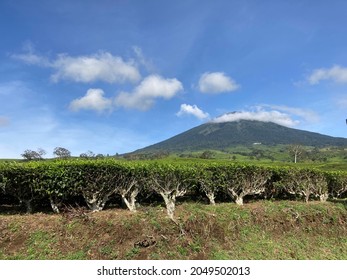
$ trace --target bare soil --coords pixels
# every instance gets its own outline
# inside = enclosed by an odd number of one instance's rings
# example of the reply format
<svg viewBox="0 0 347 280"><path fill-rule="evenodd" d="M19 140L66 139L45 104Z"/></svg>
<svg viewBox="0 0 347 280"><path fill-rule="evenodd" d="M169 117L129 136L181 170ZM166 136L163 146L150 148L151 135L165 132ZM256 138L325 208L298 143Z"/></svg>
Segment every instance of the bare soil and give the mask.
<svg viewBox="0 0 347 280"><path fill-rule="evenodd" d="M241 207L230 203L224 203L213 206L195 203L183 203L177 207L175 215L177 223L167 218L165 208L158 206L141 207L135 214L123 209L111 209L92 214L84 209L77 209L61 214L36 213L32 215L8 214L0 215L0 259L165 259L347 259L347 209L345 203L322 203L314 202L307 204L301 202L285 201L278 202L258 201L248 203Z"/></svg>

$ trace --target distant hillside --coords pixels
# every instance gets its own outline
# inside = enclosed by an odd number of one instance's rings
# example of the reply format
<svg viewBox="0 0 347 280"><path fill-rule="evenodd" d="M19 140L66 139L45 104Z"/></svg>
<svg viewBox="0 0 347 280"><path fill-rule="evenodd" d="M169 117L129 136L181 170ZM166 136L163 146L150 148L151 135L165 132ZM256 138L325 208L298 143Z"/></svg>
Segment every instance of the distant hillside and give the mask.
<svg viewBox="0 0 347 280"><path fill-rule="evenodd" d="M241 121L218 123L206 123L191 129L166 140L133 152L136 153L148 153L160 151L176 152L191 151L198 151L211 149L216 150L221 150L238 145L251 145L255 143L261 143L262 145L299 144L306 146L322 147L329 146L347 146L347 138L333 137L316 133L290 128L270 122L253 121L243 120Z"/></svg>

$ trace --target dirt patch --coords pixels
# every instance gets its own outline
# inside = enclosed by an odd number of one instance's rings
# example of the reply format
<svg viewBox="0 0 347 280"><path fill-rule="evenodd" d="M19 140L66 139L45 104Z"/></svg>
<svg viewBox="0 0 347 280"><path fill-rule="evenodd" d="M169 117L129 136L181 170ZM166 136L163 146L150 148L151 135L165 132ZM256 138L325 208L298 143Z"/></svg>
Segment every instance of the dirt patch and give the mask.
<svg viewBox="0 0 347 280"><path fill-rule="evenodd" d="M226 203L214 206L207 205L181 204L176 209L177 225L166 217L165 209L160 207L148 208L144 207L135 213L120 209L111 209L96 213L86 212L72 215L60 214L51 215L40 213L32 215L0 215L0 254L1 258L38 259L216 259L276 259L309 258L305 249L316 254L314 258L324 258L324 252L329 251L328 257L337 259L346 258L347 246L347 210L332 204L306 205L300 202L277 203L257 202L238 206Z"/></svg>

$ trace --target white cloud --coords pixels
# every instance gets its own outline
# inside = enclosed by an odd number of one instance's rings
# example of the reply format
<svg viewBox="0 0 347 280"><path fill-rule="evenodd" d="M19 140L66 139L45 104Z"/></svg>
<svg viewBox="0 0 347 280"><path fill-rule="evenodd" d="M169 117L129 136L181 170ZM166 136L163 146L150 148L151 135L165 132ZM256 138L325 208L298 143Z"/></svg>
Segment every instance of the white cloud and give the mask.
<svg viewBox="0 0 347 280"><path fill-rule="evenodd" d="M24 63L29 64L45 67L49 67L52 66L50 61L45 57L38 55L34 53L28 53L24 54L15 54L11 55L12 58L23 61Z"/></svg>
<svg viewBox="0 0 347 280"><path fill-rule="evenodd" d="M154 103L156 98L170 99L183 89L181 82L176 79L165 79L158 75L150 75L143 80L131 93L121 92L115 99L115 105L120 106L127 108L139 109L144 111L149 109Z"/></svg>
<svg viewBox="0 0 347 280"><path fill-rule="evenodd" d="M11 57L18 60L23 61L24 63L41 66L44 67L49 67L51 64L48 58L45 57L40 55L36 54L34 46L30 41L24 43L23 48L25 52L24 54L12 54Z"/></svg>
<svg viewBox="0 0 347 280"><path fill-rule="evenodd" d="M78 99L73 100L70 104L69 108L73 111L86 110L94 110L100 112L106 110L110 110L112 107L112 100L104 97L104 91L100 89L89 89L86 94L86 95Z"/></svg>
<svg viewBox="0 0 347 280"><path fill-rule="evenodd" d="M275 110L269 111L259 110L257 111L243 111L239 112L227 113L219 117L213 119L212 122L219 123L226 122L230 122L242 120L251 120L276 123L280 125L291 127L295 126L299 124L299 121L292 119L288 114L284 113Z"/></svg>
<svg viewBox="0 0 347 280"><path fill-rule="evenodd" d="M318 84L320 81L325 80L330 80L337 83L347 83L347 68L342 67L338 65L336 65L330 68L325 68L315 69L312 73L307 79L310 84L313 85Z"/></svg>
<svg viewBox="0 0 347 280"><path fill-rule="evenodd" d="M209 93L216 94L224 92L229 92L237 90L240 87L234 80L227 76L222 72L211 72L213 73L205 72L200 78L198 86L200 92L205 93Z"/></svg>
<svg viewBox="0 0 347 280"><path fill-rule="evenodd" d="M317 122L320 120L319 115L315 112L311 110L301 108L284 106L285 105L263 105L259 107L261 109L264 107L266 107L283 112L288 113L292 115L297 116L303 119L304 121L312 123Z"/></svg>
<svg viewBox="0 0 347 280"><path fill-rule="evenodd" d="M121 57L114 56L107 52L100 52L100 53L88 56L73 57L66 55L60 55L57 60L54 60L53 67L57 72L52 77L53 81L58 81L61 79L66 79L85 83L98 81L102 81L110 83L136 82L140 80L141 76L138 70L132 61L125 62Z"/></svg>
<svg viewBox="0 0 347 280"><path fill-rule="evenodd" d="M26 63L54 69L55 73L50 78L57 83L60 80L71 80L76 82L89 83L99 81L103 81L109 83L119 83L130 82L134 83L140 80L141 76L134 61L124 61L120 56L114 56L108 52L101 52L87 56L81 56L73 57L66 54L60 54L55 60L50 60L46 57L36 54L32 48L29 48L25 54L13 54L11 57L22 61Z"/></svg>
<svg viewBox="0 0 347 280"><path fill-rule="evenodd" d="M272 122L281 125L285 126L292 127L300 125L300 126L309 124L316 123L320 120L319 115L315 112L311 110L303 108L291 107L283 105L275 105L263 104L258 106L254 106L253 110L239 111L225 114L212 120L212 122L226 122L244 120L254 120L266 122Z"/></svg>
<svg viewBox="0 0 347 280"><path fill-rule="evenodd" d="M176 114L177 116L188 115L192 115L198 118L199 119L205 119L209 117L209 114L205 112L204 112L199 108L195 105L181 104L180 109L180 111Z"/></svg>

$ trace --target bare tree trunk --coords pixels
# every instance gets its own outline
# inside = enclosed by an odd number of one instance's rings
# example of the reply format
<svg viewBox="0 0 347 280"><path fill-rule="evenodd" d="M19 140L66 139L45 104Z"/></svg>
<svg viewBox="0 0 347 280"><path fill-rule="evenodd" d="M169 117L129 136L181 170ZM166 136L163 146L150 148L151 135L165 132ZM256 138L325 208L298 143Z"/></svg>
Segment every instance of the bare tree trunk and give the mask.
<svg viewBox="0 0 347 280"><path fill-rule="evenodd" d="M289 150L290 154L294 156L294 163L297 163L297 160L298 158L304 151L303 147L301 145L297 145L298 144L294 145L290 145L289 147Z"/></svg>
<svg viewBox="0 0 347 280"><path fill-rule="evenodd" d="M232 188L228 188L229 193L237 205L243 205L243 197L245 196L244 193L241 193L239 196Z"/></svg>
<svg viewBox="0 0 347 280"><path fill-rule="evenodd" d="M236 197L235 201L237 205L243 205L243 197L241 196L237 196L239 197Z"/></svg>
<svg viewBox="0 0 347 280"><path fill-rule="evenodd" d="M93 211L91 212L97 212L102 211L105 205L108 200L109 195L107 195L100 199L96 198L95 197L94 195L92 199L89 199L85 197L85 199L89 209Z"/></svg>
<svg viewBox="0 0 347 280"><path fill-rule="evenodd" d="M308 203L309 201L310 193L306 193L305 196L305 202Z"/></svg>
<svg viewBox="0 0 347 280"><path fill-rule="evenodd" d="M321 202L326 202L329 196L329 194L327 193L323 193L325 194L320 194L319 197Z"/></svg>
<svg viewBox="0 0 347 280"><path fill-rule="evenodd" d="M51 207L54 213L59 214L60 212L59 207L61 204L61 203L56 201L53 197L50 196L49 198Z"/></svg>
<svg viewBox="0 0 347 280"><path fill-rule="evenodd" d="M205 191L205 193L208 198L211 205L215 205L216 204L215 201L215 193L212 191Z"/></svg>
<svg viewBox="0 0 347 280"><path fill-rule="evenodd" d="M125 193L121 195L122 197L122 199L130 211L135 212L136 212L136 196L137 196L139 192L138 189L134 189L134 190L130 192L130 196L129 193Z"/></svg>
<svg viewBox="0 0 347 280"><path fill-rule="evenodd" d="M89 209L93 212L98 212L102 210L103 208L104 207L97 202L93 202L89 201L91 202L86 201L87 204Z"/></svg>
<svg viewBox="0 0 347 280"><path fill-rule="evenodd" d="M160 192L160 193L163 198L166 205L167 213L170 219L174 220L175 205L176 195L171 193L168 194L163 192Z"/></svg>

